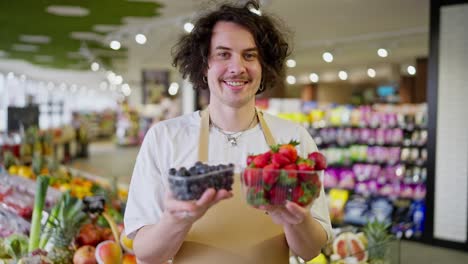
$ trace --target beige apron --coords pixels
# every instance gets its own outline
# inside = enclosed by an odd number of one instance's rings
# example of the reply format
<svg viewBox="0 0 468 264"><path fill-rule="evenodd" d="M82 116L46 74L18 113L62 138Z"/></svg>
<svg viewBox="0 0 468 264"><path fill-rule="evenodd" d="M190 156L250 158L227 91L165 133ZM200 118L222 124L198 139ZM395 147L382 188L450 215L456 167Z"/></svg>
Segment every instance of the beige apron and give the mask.
<svg viewBox="0 0 468 264"><path fill-rule="evenodd" d="M242 194L239 175L235 175L233 187L233 197L223 201L208 210L206 214L193 225L174 260L174 264L209 264L214 263L231 264L238 263L257 264L261 263L276 264L289 264L289 249L281 226L274 224L270 217L262 211L248 206ZM201 124L198 156L200 161L208 162L209 118L208 110L203 110L201 114ZM275 144L272 134L265 122L262 113L257 109L257 115L267 143L271 145Z"/></svg>

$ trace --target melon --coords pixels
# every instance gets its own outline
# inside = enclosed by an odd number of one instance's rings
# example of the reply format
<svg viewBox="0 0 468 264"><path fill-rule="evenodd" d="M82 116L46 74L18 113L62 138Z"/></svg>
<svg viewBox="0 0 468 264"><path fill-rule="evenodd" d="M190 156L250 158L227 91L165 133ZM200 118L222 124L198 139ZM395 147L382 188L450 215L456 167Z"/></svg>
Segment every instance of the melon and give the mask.
<svg viewBox="0 0 468 264"><path fill-rule="evenodd" d="M368 257L368 253L366 248L358 236L353 233L349 232L345 232L336 237L333 243L333 250L334 254L338 255L342 259L351 256L356 257L359 262L366 261Z"/></svg>

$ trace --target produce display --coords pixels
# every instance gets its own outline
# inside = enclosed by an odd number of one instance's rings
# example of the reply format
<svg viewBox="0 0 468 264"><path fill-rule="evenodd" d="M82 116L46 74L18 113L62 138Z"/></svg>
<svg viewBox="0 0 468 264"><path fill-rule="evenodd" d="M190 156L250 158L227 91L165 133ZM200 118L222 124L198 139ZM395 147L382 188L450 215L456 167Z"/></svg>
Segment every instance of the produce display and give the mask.
<svg viewBox="0 0 468 264"><path fill-rule="evenodd" d="M116 182L109 183L87 174L61 165L51 157L35 154L31 165L26 165L7 151L2 163L4 167L0 169L0 233L0 263L72 263L76 264L87 263L136 263L136 259L133 254L132 241L123 234L123 212L125 207L126 189L119 188Z"/></svg>
<svg viewBox="0 0 468 264"><path fill-rule="evenodd" d="M297 152L296 147L300 142L292 141L288 143L270 146L270 150L261 154L248 156L247 161L247 167L242 171L241 180L244 194L248 204L256 207L264 205L282 205L288 200L296 203L302 206L307 206L320 194L321 184L319 173L326 168L326 159L320 152L312 152L306 157L300 157Z"/></svg>
<svg viewBox="0 0 468 264"><path fill-rule="evenodd" d="M224 189L229 191L232 190L232 185L234 181L234 164L229 164L209 165L198 161L195 165L189 168L182 167L178 169L172 168L169 171L169 175L168 179L170 184L171 191L177 200L196 200L200 198L207 188L214 188L217 190Z"/></svg>

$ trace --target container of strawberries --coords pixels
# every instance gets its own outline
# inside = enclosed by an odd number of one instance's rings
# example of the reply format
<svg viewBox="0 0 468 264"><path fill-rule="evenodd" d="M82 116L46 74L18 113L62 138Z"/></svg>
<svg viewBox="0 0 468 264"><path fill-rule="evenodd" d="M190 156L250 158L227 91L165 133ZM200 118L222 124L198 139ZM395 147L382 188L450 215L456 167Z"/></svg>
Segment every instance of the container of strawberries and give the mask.
<svg viewBox="0 0 468 264"><path fill-rule="evenodd" d="M247 159L247 165L242 171L241 176L242 190L248 204L254 207L258 207L268 205L284 205L288 200L296 203L301 206L308 206L315 199L319 196L322 185L320 178L320 172L324 170L327 165L325 157L319 152L308 153L307 157L300 157L297 152L296 147L300 143L296 141L292 141L286 144L282 144L271 146L269 151L256 155L250 155Z"/></svg>

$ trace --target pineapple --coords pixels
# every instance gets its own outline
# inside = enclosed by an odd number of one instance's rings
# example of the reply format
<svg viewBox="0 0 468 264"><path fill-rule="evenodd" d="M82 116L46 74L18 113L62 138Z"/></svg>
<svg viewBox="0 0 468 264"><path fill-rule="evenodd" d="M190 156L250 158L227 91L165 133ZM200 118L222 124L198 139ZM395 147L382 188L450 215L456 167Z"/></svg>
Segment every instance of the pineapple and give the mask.
<svg viewBox="0 0 468 264"><path fill-rule="evenodd" d="M58 264L65 263L72 263L74 251L72 244L81 227L87 219L87 215L83 211L84 206L82 201L71 196L69 192L65 192L62 196L59 202L54 207L52 210L42 235L40 245L47 248L50 248L48 255L49 259L54 263Z"/></svg>
<svg viewBox="0 0 468 264"><path fill-rule="evenodd" d="M389 243L394 240L394 236L388 233L388 230L391 224L387 224L374 220L376 221L369 222L364 228L364 232L367 238L369 255L369 263L374 264L380 263L384 263L384 260L388 253L389 249Z"/></svg>

